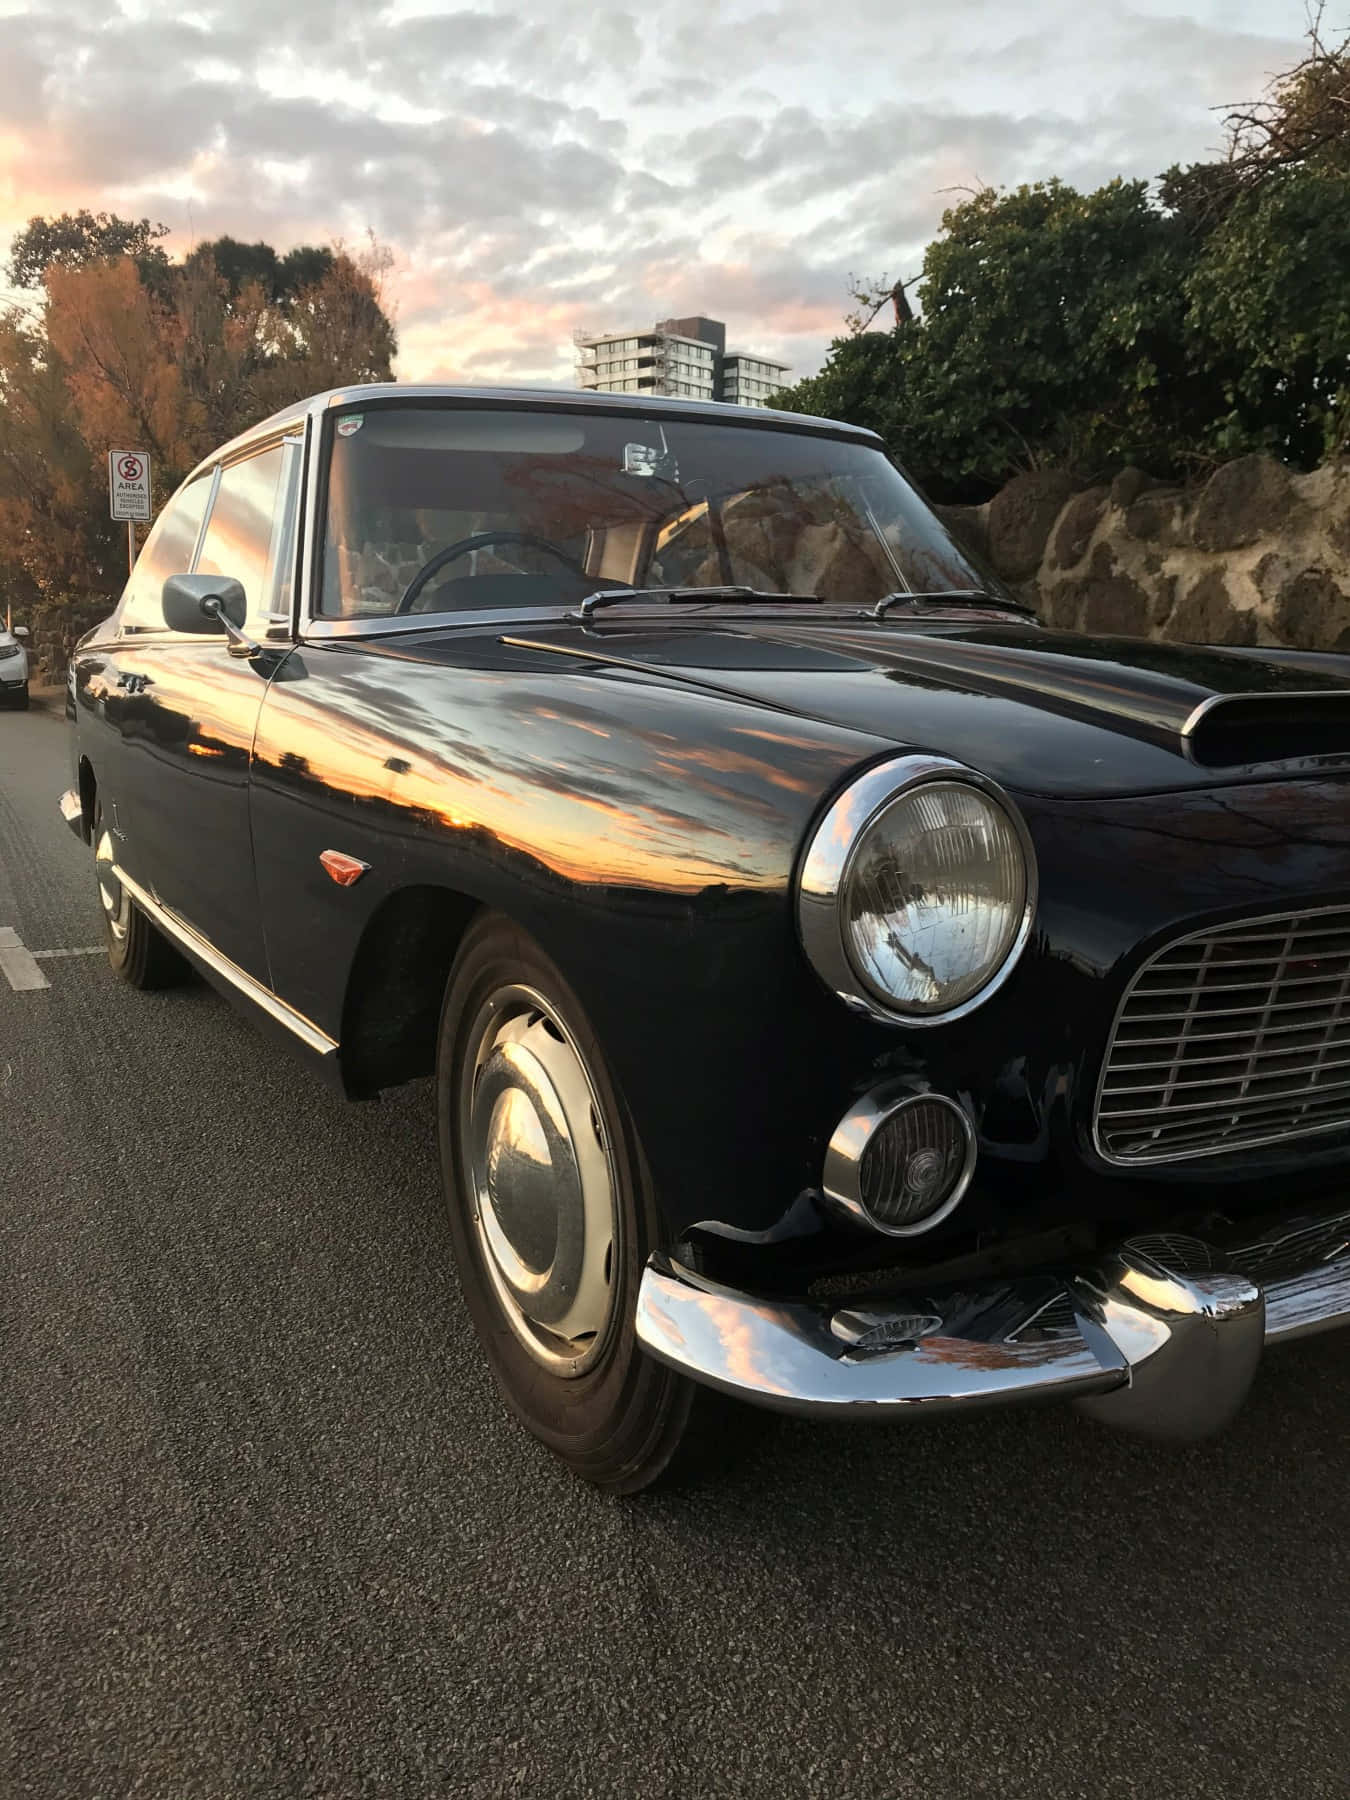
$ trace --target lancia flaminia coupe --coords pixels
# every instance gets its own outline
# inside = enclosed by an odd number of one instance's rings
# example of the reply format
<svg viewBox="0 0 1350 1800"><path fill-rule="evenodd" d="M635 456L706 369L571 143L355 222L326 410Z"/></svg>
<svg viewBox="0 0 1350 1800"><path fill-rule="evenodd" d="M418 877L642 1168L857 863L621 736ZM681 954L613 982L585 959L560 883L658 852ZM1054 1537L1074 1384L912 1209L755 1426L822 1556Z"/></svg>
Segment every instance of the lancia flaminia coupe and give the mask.
<svg viewBox="0 0 1350 1800"><path fill-rule="evenodd" d="M163 509L113 617L81 642L73 666L74 783L61 808L90 852L114 968L135 988L163 986L192 965L354 1098L432 1074L449 1226L467 1305L506 1403L572 1469L613 1491L640 1490L690 1448L709 1391L800 1414L875 1420L1063 1397L1103 1421L1179 1438L1215 1430L1241 1405L1265 1346L1350 1320L1350 658L1055 635L970 561L868 432L816 420L644 397L376 386L322 395L263 423L202 463Z"/></svg>

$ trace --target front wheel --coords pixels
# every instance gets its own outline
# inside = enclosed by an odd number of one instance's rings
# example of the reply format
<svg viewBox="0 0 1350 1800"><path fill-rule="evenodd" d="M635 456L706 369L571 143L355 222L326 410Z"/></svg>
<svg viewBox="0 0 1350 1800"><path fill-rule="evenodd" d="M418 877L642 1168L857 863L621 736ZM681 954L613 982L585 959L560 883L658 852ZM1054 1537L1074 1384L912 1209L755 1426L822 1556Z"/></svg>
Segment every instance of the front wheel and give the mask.
<svg viewBox="0 0 1350 1800"><path fill-rule="evenodd" d="M442 1014L437 1063L438 1130L453 1245L470 1314L506 1403L535 1435L579 1475L616 1493L635 1493L664 1474L685 1434L694 1395L692 1385L645 1356L633 1327L637 1290L647 1256L660 1240L657 1206L636 1134L584 1012L560 972L529 937L503 918L486 916L471 927L452 970Z"/></svg>

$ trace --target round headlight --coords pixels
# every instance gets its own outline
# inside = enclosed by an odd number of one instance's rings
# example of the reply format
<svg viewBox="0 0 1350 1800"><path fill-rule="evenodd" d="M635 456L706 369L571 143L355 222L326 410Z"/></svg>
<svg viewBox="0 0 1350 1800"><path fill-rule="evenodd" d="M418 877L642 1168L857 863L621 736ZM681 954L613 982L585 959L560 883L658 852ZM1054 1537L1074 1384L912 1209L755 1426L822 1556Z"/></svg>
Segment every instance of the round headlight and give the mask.
<svg viewBox="0 0 1350 1800"><path fill-rule="evenodd" d="M980 790L954 781L933 781L900 795L864 830L849 860L840 902L847 956L863 983L883 1001L917 1013L945 1012L967 1000L1002 966L1022 924L1026 898L1026 862L1009 814Z"/></svg>
<svg viewBox="0 0 1350 1800"><path fill-rule="evenodd" d="M913 756L869 771L834 803L812 839L802 873L798 902L803 941L817 969L845 1000L881 1016L935 1022L978 1004L1026 941L1034 896L1034 863L1025 829L1010 801L982 777L946 761Z"/></svg>

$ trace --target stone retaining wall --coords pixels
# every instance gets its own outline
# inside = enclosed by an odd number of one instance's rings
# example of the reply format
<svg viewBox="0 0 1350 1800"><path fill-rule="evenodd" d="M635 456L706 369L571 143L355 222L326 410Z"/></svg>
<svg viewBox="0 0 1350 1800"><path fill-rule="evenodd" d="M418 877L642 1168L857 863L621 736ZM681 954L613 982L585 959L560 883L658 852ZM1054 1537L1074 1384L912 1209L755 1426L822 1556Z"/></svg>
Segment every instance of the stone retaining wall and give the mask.
<svg viewBox="0 0 1350 1800"><path fill-rule="evenodd" d="M1331 464L1304 476L1256 454L1222 466L1203 484L1188 489L1161 484L1136 468L1123 471L1109 484L1079 490L1068 476L1052 472L1018 475L985 506L938 508L951 528L1057 627L1190 642L1350 650L1350 463Z"/></svg>
<svg viewBox="0 0 1350 1800"><path fill-rule="evenodd" d="M14 606L13 623L29 626L30 637L26 646L29 652L31 680L35 683L60 683L64 680L70 654L80 637L112 612L115 602L101 599L71 603L43 602L31 607Z"/></svg>
<svg viewBox="0 0 1350 1800"><path fill-rule="evenodd" d="M938 507L952 530L1035 607L1048 624L1069 629L1195 642L1350 650L1350 462L1328 465L1308 475L1293 473L1266 456L1252 455L1222 466L1203 484L1188 489L1162 484L1138 469L1124 469L1111 483L1082 489L1070 476L1052 471L1016 476L984 507ZM61 681L73 643L112 609L108 601L16 608L15 622L30 626L30 651L38 679Z"/></svg>

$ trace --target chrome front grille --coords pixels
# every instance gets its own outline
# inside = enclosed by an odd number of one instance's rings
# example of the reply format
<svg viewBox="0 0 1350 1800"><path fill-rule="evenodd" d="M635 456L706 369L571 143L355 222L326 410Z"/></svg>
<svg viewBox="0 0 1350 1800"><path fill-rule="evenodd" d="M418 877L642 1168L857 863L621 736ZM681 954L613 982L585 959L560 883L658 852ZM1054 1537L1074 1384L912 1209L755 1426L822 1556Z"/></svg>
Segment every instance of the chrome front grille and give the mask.
<svg viewBox="0 0 1350 1800"><path fill-rule="evenodd" d="M1099 1085L1095 1123L1098 1147L1110 1161L1148 1164L1220 1153L1350 1128L1350 906L1267 916L1188 935L1161 949L1132 979L1117 1017Z"/></svg>

